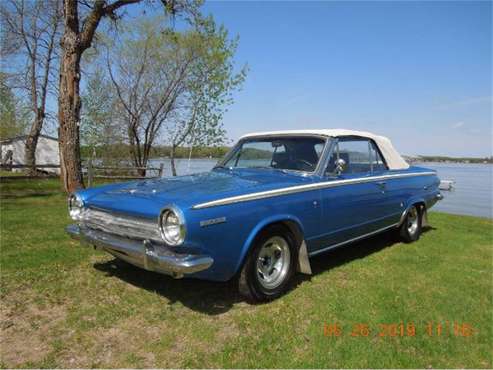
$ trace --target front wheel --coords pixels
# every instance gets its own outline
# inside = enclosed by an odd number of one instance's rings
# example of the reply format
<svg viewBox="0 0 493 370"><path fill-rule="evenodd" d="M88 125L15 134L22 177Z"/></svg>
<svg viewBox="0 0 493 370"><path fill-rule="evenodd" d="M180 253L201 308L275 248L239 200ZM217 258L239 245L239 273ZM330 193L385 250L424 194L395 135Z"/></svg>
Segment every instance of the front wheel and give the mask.
<svg viewBox="0 0 493 370"><path fill-rule="evenodd" d="M259 302L272 300L283 294L289 286L289 283L294 273L298 256L298 252L293 234L285 228L279 225L275 225L265 230L257 237L253 248L250 252L244 265L239 278L239 290L241 294L251 301Z"/></svg>
<svg viewBox="0 0 493 370"><path fill-rule="evenodd" d="M406 243L410 243L418 240L420 236L421 232L422 224L422 214L419 208L415 204L408 212L401 226L400 225L399 233L402 240Z"/></svg>

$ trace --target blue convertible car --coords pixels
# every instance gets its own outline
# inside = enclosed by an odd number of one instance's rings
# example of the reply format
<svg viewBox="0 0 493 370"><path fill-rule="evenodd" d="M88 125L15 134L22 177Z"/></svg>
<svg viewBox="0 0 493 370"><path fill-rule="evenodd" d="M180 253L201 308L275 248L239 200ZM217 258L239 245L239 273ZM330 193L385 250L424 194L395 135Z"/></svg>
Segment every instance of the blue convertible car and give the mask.
<svg viewBox="0 0 493 370"><path fill-rule="evenodd" d="M171 275L177 278L186 276L219 281L237 279L240 292L251 300L264 301L278 297L286 290L294 272L311 273L309 257L393 228L406 243L418 240L429 209L442 197L439 191L439 180L435 172L428 169L409 166L396 151L387 138L364 132L345 130L306 130L257 133L244 136L211 172L165 179L153 179L105 186L78 191L69 197L69 213L75 223L67 228L68 233L86 244L100 248L121 259L145 269Z"/></svg>

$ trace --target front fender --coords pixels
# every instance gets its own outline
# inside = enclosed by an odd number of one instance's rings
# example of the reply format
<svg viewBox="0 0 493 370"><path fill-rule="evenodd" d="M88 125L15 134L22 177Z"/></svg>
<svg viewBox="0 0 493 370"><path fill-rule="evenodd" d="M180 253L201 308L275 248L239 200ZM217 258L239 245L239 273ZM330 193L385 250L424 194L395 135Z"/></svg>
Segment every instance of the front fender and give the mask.
<svg viewBox="0 0 493 370"><path fill-rule="evenodd" d="M278 214L260 220L250 232L247 238L242 247L239 260L235 270L237 273L242 267L246 257L252 247L256 237L264 228L268 226L276 223L289 221L295 223L298 227L302 235L304 235L304 229L302 224L298 217L291 214Z"/></svg>

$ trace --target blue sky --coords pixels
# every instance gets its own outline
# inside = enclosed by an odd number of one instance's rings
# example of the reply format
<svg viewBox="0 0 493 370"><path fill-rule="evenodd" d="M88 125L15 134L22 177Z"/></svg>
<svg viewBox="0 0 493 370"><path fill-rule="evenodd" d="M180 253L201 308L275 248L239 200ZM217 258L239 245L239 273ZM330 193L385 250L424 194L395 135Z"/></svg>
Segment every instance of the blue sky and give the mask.
<svg viewBox="0 0 493 370"><path fill-rule="evenodd" d="M422 2L413 1L373 2L253 2L209 1L204 7L204 12L213 14L216 20L226 26L232 35L239 35L240 41L236 59L239 64L248 63L250 72L241 92L237 93L224 121L230 139L235 140L244 133L266 130L316 128L345 128L366 130L389 136L401 153L414 154L465 156L492 156L492 3L488 1Z"/></svg>

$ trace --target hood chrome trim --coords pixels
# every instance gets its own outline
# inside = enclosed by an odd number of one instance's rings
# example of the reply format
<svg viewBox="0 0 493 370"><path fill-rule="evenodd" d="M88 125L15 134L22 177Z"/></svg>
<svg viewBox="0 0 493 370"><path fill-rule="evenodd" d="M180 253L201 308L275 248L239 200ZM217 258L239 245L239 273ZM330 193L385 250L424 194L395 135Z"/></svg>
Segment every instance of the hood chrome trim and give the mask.
<svg viewBox="0 0 493 370"><path fill-rule="evenodd" d="M429 171L431 172L424 172L406 173L377 176L370 176L362 178L328 181L321 182L303 185L299 185L283 188L236 196L221 199L202 203L192 206L193 210L201 209L249 201L297 193L322 189L369 182L418 176L425 176L436 175L436 172Z"/></svg>

